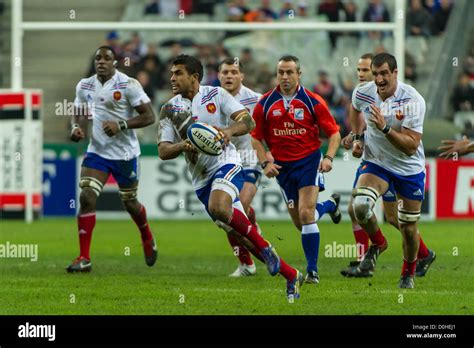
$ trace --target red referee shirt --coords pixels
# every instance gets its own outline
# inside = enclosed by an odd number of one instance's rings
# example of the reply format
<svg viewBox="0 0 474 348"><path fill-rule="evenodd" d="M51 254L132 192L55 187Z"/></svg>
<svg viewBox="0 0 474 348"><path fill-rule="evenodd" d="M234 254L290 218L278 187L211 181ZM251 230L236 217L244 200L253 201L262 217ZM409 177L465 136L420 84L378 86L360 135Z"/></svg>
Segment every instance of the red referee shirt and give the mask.
<svg viewBox="0 0 474 348"><path fill-rule="evenodd" d="M331 114L324 100L318 95L301 86L297 86L297 93L286 109L279 86L264 94L254 109L253 117L257 125L250 135L261 141L265 140L274 158L278 161L294 161L306 157L320 148L321 142L319 138L320 128L329 137L339 131L339 127Z"/></svg>

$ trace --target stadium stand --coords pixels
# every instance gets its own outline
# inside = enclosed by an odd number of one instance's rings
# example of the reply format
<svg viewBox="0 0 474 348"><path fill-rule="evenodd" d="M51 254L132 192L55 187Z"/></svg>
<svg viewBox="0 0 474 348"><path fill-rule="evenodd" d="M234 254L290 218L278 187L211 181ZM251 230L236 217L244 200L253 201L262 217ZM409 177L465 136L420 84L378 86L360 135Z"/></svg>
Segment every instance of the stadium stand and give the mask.
<svg viewBox="0 0 474 348"><path fill-rule="evenodd" d="M338 35L335 48L330 47L329 32L281 31L268 31L236 33L185 30L179 31L143 31L136 34L143 48L139 54L132 39L134 31L117 31L118 45L122 45L126 55L137 54L136 64L126 71L148 83L149 94L155 97L154 104L157 110L170 95L168 84L168 64L173 56L179 53L196 54L204 61L206 82L215 81L215 66L218 61L228 55L241 57L243 50L249 50L254 58L252 70L265 77L261 79L249 79L248 83L261 93L272 87L273 64L283 53L292 53L300 57L304 71L302 83L307 86L314 86L317 82L319 70L326 71L339 96L349 95L352 88L357 84L354 67L359 56L367 52L394 51L394 38L389 34L375 41L366 33ZM59 120L54 116L54 103L63 100L72 101L76 81L92 72L90 58L93 49L104 43L108 32L90 31L86 37L83 32L65 31L49 32L47 36L40 32L27 32L24 39L25 55L24 69L25 87L42 87L45 93L45 141L49 142L66 141L69 120ZM145 14L145 8L152 2L148 0L137 0L103 1L104 10L100 14L93 10L93 0L82 1L79 6L75 0L64 0L60 6L47 0L24 0L24 20L67 20L70 8L75 10L77 20L126 21L145 22L182 20L200 22L232 20L232 9L242 5L245 11L260 8L261 0L235 1L214 1L211 7L208 1L189 0L181 19L171 16L178 1L170 1L156 14ZM430 106L443 98L443 107L436 107L434 112L427 113L428 117L448 116L448 121L441 121L441 128L450 129L456 135L456 129L453 123L454 113L449 107L452 92L439 99L444 88L431 88L436 83L448 79L449 91L453 90L457 77L447 76L447 69L433 69L432 66L442 66L442 61L452 49L447 39L459 34L460 26L456 24L449 26L449 21L445 32L437 36L406 36L406 78L425 96ZM328 21L326 14L318 14L318 8L328 1L322 0L293 1L295 16L285 21ZM354 10L350 20L362 21L369 2L364 0L341 1L339 21L349 18L343 7L350 5ZM342 123L347 117L346 106L349 98L343 98L331 109ZM0 36L2 45L6 45L1 54L2 61L9 62L9 25ZM449 16L455 17L473 7L468 1L459 0ZM156 127L150 127L138 133L143 142L154 142ZM0 71L1 83L8 85L9 76L5 72L7 64L2 64ZM276 14L280 13L282 1L270 0L270 6ZM382 1L388 11L390 18L394 18L394 2ZM146 50L156 62L146 68L144 54ZM468 33L464 32L462 36L463 51L467 52ZM297 16L299 6L305 6L305 18ZM9 16L8 4L0 16ZM437 9L426 8L432 15ZM50 62L45 67L44 61Z"/></svg>

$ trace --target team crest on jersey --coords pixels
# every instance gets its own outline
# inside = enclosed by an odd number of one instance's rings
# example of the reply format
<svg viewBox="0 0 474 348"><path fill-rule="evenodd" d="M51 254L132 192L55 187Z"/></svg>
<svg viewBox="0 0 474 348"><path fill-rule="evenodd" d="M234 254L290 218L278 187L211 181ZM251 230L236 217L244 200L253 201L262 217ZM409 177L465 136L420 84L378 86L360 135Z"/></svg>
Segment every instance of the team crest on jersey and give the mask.
<svg viewBox="0 0 474 348"><path fill-rule="evenodd" d="M304 118L304 110L300 108L295 108L294 111L294 119L297 120L303 120Z"/></svg>
<svg viewBox="0 0 474 348"><path fill-rule="evenodd" d="M114 100L118 101L119 100L121 99L121 95L122 96L120 91L115 91L113 95Z"/></svg>
<svg viewBox="0 0 474 348"><path fill-rule="evenodd" d="M272 116L282 116L282 113L280 109L275 109L272 114L274 115Z"/></svg>
<svg viewBox="0 0 474 348"><path fill-rule="evenodd" d="M404 116L401 110L397 110L395 114L396 119L400 121L403 120Z"/></svg>
<svg viewBox="0 0 474 348"><path fill-rule="evenodd" d="M206 108L209 113L214 114L216 111L216 105L213 103L209 103L211 104L208 104L207 103Z"/></svg>

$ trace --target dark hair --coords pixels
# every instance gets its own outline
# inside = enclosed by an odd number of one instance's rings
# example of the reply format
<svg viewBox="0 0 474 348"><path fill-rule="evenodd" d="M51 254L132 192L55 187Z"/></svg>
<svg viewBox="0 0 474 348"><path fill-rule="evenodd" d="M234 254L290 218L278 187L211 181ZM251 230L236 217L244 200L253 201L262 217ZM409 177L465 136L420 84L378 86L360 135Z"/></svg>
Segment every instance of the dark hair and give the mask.
<svg viewBox="0 0 474 348"><path fill-rule="evenodd" d="M372 53L366 53L362 55L362 57L361 55L359 59L368 59L373 60L374 56Z"/></svg>
<svg viewBox="0 0 474 348"><path fill-rule="evenodd" d="M298 73L300 70L300 63L299 59L295 56L291 55L283 55L285 56L280 57L278 61L278 62L282 61L287 62L291 62L291 61L295 62L297 69Z"/></svg>
<svg viewBox="0 0 474 348"><path fill-rule="evenodd" d="M192 75L194 74L198 74L198 80L200 83L203 77L203 67L201 62L196 57L183 54L181 54L174 58L172 65L184 65L185 68L188 73L188 74Z"/></svg>
<svg viewBox="0 0 474 348"><path fill-rule="evenodd" d="M113 55L113 58L116 59L117 59L117 56L115 51L111 46L103 45L105 46L101 46L96 49L96 52L101 49L106 49L111 51Z"/></svg>
<svg viewBox="0 0 474 348"><path fill-rule="evenodd" d="M371 65L375 67L379 67L386 63L388 64L390 72L393 72L396 68L397 70L397 64L396 60L394 56L388 53L383 52L376 55L373 58Z"/></svg>
<svg viewBox="0 0 474 348"><path fill-rule="evenodd" d="M227 65L234 65L239 67L239 71L242 72L243 66L239 58L237 57L229 57L227 58L226 58L219 63L218 68L217 70L220 71L222 66L222 65L226 64ZM237 63L238 61L238 65Z"/></svg>

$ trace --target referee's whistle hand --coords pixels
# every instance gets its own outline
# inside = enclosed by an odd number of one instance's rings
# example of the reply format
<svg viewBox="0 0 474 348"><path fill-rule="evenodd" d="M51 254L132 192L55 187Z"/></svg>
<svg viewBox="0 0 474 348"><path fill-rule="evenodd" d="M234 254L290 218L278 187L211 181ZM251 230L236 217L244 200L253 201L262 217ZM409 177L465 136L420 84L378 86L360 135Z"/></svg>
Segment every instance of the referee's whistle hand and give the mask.
<svg viewBox="0 0 474 348"><path fill-rule="evenodd" d="M279 165L272 163L268 163L264 170L264 173L267 178L271 178L275 177L279 175L279 170L277 170L283 168Z"/></svg>

